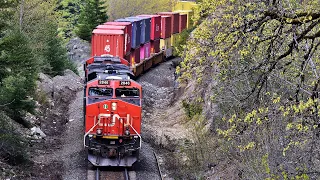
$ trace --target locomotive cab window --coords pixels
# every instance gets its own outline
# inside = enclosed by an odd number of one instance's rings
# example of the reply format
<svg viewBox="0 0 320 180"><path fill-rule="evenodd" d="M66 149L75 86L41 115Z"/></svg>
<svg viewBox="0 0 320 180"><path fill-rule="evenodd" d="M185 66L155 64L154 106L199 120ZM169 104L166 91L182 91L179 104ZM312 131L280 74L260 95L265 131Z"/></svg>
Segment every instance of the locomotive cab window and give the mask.
<svg viewBox="0 0 320 180"><path fill-rule="evenodd" d="M139 98L140 96L140 94L139 89L135 88L117 88L115 92L116 93L116 97L122 97Z"/></svg>
<svg viewBox="0 0 320 180"><path fill-rule="evenodd" d="M111 88L102 88L96 87L93 87L89 88L89 96L108 96L112 97L113 95L113 89Z"/></svg>

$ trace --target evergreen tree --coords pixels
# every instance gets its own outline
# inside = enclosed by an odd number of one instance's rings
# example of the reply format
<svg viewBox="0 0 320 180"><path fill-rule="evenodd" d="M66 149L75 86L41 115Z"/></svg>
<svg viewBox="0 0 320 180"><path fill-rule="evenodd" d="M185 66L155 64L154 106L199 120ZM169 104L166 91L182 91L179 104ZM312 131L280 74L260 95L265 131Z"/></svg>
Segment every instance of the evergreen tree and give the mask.
<svg viewBox="0 0 320 180"><path fill-rule="evenodd" d="M106 13L106 7L102 4L105 4L100 0L85 0L84 6L82 7L79 19L79 25L78 23L76 34L82 39L87 40L89 41L91 37L91 33L94 28L98 25L107 21L108 17Z"/></svg>
<svg viewBox="0 0 320 180"><path fill-rule="evenodd" d="M10 25L9 21L14 13L15 12L13 8L16 7L17 3L17 0L8 0L6 1L0 1L0 38L3 37L3 31L9 27L10 27Z"/></svg>
<svg viewBox="0 0 320 180"><path fill-rule="evenodd" d="M52 22L49 22L47 26L48 28L46 34L47 34L46 43L47 41L46 47L43 54L44 57L43 72L52 76L61 75L63 75L63 73L65 69L69 69L77 73L77 71L75 65L68 59L67 55L67 51L63 43L63 41L58 35L57 26L58 25Z"/></svg>
<svg viewBox="0 0 320 180"><path fill-rule="evenodd" d="M62 75L66 67L66 63L68 59L66 55L66 50L63 46L62 44L62 40L58 37L57 26L57 25L51 22L49 22L47 26L48 27L46 48L44 50L44 56L45 60L44 67L44 72L52 76L58 75Z"/></svg>
<svg viewBox="0 0 320 180"><path fill-rule="evenodd" d="M5 36L0 43L1 54L0 58L0 62L2 69L2 75L0 81L0 100L1 104L8 104L5 106L1 106L0 109L6 111L9 115L15 119L19 119L21 114L22 110L28 111L32 111L33 107L32 101L28 100L28 96L32 97L36 83L37 75L39 66L36 61L33 54L27 39L25 35L19 31L14 31Z"/></svg>
<svg viewBox="0 0 320 180"><path fill-rule="evenodd" d="M81 0L59 0L57 6L56 11L59 15L61 18L58 23L59 23L59 35L65 38L69 38L73 36L74 35L74 31L73 31L78 22L80 12L80 8Z"/></svg>

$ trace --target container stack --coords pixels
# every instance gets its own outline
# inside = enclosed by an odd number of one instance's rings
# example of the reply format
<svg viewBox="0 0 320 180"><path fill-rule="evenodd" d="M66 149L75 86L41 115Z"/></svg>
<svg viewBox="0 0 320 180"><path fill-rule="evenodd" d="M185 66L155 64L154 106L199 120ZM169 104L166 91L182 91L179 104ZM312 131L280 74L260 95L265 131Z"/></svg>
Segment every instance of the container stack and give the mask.
<svg viewBox="0 0 320 180"><path fill-rule="evenodd" d="M175 46L176 43L179 37L179 23L180 25L179 21L180 15L178 12L161 12L157 14L160 14L158 15L165 16L170 16L171 18L171 35L170 44L171 46Z"/></svg>
<svg viewBox="0 0 320 180"><path fill-rule="evenodd" d="M181 14L187 14L187 24L186 28L188 29L195 25L195 23L193 21L193 16L195 11L198 11L199 7L199 5L194 2L188 1L177 1L173 7L172 6L172 11L175 12L177 12Z"/></svg>
<svg viewBox="0 0 320 180"><path fill-rule="evenodd" d="M171 47L171 16L167 16L163 15L161 17L160 35L160 49L163 50Z"/></svg>
<svg viewBox="0 0 320 180"><path fill-rule="evenodd" d="M142 20L133 18L126 18L122 19L118 19L114 21L116 22L121 23L128 22L132 25L131 29L131 49L129 55L125 56L125 60L126 58L131 64L140 63L140 50L141 36ZM110 23L109 21L107 24Z"/></svg>
<svg viewBox="0 0 320 180"><path fill-rule="evenodd" d="M160 52L160 44L161 26L161 16L159 15L140 15L137 17L150 18L151 20L151 22L149 30L150 34L150 51L151 55Z"/></svg>
<svg viewBox="0 0 320 180"><path fill-rule="evenodd" d="M192 21L193 15L194 15L192 10L176 10L175 12L179 13L180 15L180 23L181 21L181 15L186 16L187 20L186 25L186 29L188 29L192 27L193 25L193 19ZM185 20L185 17L182 17L183 21ZM181 27L181 24L180 25Z"/></svg>
<svg viewBox="0 0 320 180"><path fill-rule="evenodd" d="M151 53L150 34L151 22L151 18L149 17L141 17L135 16L137 17L128 17L128 19L133 19L140 20L141 22L140 40L140 61L142 61L145 59L149 58Z"/></svg>

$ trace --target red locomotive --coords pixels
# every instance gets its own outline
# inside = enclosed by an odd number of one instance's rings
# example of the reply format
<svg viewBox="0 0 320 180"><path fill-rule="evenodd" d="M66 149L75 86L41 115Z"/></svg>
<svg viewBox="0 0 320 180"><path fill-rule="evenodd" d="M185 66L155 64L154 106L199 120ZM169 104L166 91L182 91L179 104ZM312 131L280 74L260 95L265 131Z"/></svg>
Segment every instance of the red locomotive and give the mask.
<svg viewBox="0 0 320 180"><path fill-rule="evenodd" d="M119 58L113 57L94 57L92 63L86 66L86 80L87 82L85 90L85 127L84 144L88 151L88 159L94 166L130 166L139 159L139 150L141 147L141 104L142 92L141 85L131 79L133 75L130 69L126 65L122 64Z"/></svg>

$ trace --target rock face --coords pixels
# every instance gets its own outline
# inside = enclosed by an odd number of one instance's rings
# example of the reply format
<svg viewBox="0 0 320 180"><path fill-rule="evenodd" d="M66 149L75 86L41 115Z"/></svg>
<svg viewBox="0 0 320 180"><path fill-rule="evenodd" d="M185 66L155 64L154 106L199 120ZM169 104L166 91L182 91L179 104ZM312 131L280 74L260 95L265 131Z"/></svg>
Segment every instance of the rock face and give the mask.
<svg viewBox="0 0 320 180"><path fill-rule="evenodd" d="M77 37L70 40L67 45L68 55L70 60L74 62L77 66L77 67L80 77L83 77L84 75L83 64L85 61L86 60L90 58L91 51L91 47L89 43L80 39L80 38Z"/></svg>
<svg viewBox="0 0 320 180"><path fill-rule="evenodd" d="M38 93L42 102L39 103L42 104L38 109L41 115L40 117L40 126L43 131L48 135L60 134L64 124L68 121L68 117L66 113L68 109L68 105L75 96L77 92L83 88L82 81L80 77L70 70L66 70L63 76L57 76L51 79L47 76L43 74L39 74L38 89L37 91Z"/></svg>
<svg viewBox="0 0 320 180"><path fill-rule="evenodd" d="M80 38L77 37L72 39L68 42L67 47L68 55L70 60L78 64L80 64L86 59L90 58L91 49L90 48L90 44L87 42L80 39Z"/></svg>
<svg viewBox="0 0 320 180"><path fill-rule="evenodd" d="M175 78L175 70L174 65L176 61L179 61L179 58L163 63L142 76L138 81L143 87L143 112L142 135L144 138L144 140L159 147L162 147L171 151L174 151L176 147L183 143L187 136L187 132L184 126L184 113L180 102L173 103L173 99L175 98L176 87Z"/></svg>
<svg viewBox="0 0 320 180"><path fill-rule="evenodd" d="M49 76L42 73L40 73L39 76L38 89L44 92L48 95L49 95L53 92L54 88L54 84L52 80Z"/></svg>

